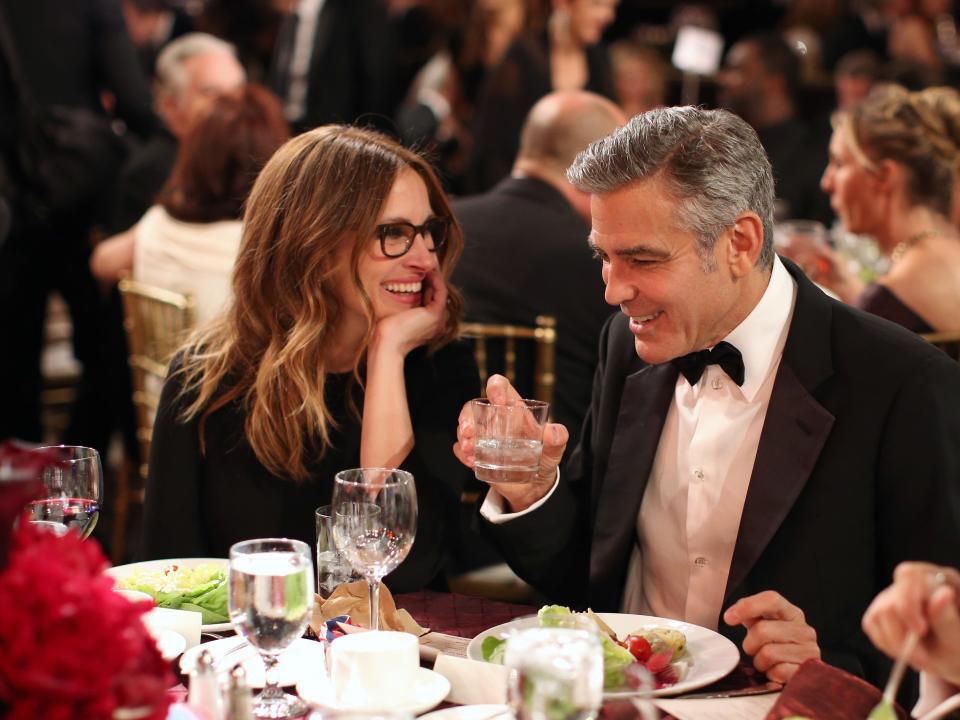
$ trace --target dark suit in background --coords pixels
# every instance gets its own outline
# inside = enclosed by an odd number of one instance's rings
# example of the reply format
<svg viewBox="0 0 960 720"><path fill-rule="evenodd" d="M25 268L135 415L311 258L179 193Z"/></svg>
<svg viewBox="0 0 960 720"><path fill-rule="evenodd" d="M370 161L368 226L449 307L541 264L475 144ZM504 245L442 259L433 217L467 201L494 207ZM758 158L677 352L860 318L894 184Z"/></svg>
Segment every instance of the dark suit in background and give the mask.
<svg viewBox="0 0 960 720"><path fill-rule="evenodd" d="M384 5L377 0L324 0L316 22L308 73L308 84L304 112L298 117L288 116L296 131L302 131L330 123L352 123L362 116L368 115L363 124L372 124L386 130L391 130L393 109L404 89L398 89L392 82L394 67L393 63L394 35ZM271 87L286 103L290 82L289 71L294 49L296 27L299 21L295 13L290 13L281 25L269 78Z"/></svg>
<svg viewBox="0 0 960 720"><path fill-rule="evenodd" d="M873 597L888 584L895 565L905 559L955 565L960 554L960 368L944 354L899 327L827 298L792 264L785 263L799 286L793 317L769 405L745 502L723 605L764 590L775 590L804 611L807 623L815 628L825 660L882 684L890 665L860 631L860 618ZM515 571L554 599L608 612L620 610L641 501L678 376L673 364L647 365L637 356L626 316L618 315L605 327L592 403L580 444L562 470L560 484L544 506L505 524L487 526ZM721 624L719 630L739 643L744 630Z"/></svg>
<svg viewBox="0 0 960 720"><path fill-rule="evenodd" d="M40 441L39 404L41 374L39 367L46 302L50 292L57 289L69 304L73 325L75 353L84 365L84 375L71 429L63 440L105 450L106 432L98 403L110 379L103 372L98 288L89 270L89 229L97 218L92 206L66 216L51 217L41 226L27 225L14 207L14 228L0 255L6 281L0 288L0 324L3 328L5 349L0 356L0 438L13 436ZM103 112L99 93L107 90L115 99L115 113L131 130L145 137L156 128L149 90L125 28L118 0L77 0L67 3L56 0L0 0L4 15L14 39L21 69L38 105L44 108L58 106ZM11 167L14 184L17 180L13 156L18 140L18 107L9 85L2 83L0 101L0 152ZM6 75L5 63L0 59L0 75Z"/></svg>
<svg viewBox="0 0 960 720"><path fill-rule="evenodd" d="M613 310L603 299L604 288L598 263L593 260L586 240L590 229L558 190L539 179L508 177L486 194L455 200L453 208L465 234L465 250L453 274L453 284L462 290L466 300L466 318L472 321L534 325L537 314L553 315L557 322L556 384L552 413L553 419L569 428L572 449L590 401L592 378L597 362L597 346L601 328Z"/></svg>

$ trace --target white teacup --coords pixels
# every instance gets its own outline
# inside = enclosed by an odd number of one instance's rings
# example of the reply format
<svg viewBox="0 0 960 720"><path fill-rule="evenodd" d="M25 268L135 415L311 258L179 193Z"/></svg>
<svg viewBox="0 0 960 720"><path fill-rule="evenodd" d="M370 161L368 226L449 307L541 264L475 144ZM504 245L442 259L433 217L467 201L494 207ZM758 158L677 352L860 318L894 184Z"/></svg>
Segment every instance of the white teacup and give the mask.
<svg viewBox="0 0 960 720"><path fill-rule="evenodd" d="M386 631L372 631L346 635L335 640L329 645L330 661L330 675L334 694L338 706L345 709L388 709L399 699L410 695L415 684L415 677L419 662L419 648L417 638L409 633Z"/></svg>

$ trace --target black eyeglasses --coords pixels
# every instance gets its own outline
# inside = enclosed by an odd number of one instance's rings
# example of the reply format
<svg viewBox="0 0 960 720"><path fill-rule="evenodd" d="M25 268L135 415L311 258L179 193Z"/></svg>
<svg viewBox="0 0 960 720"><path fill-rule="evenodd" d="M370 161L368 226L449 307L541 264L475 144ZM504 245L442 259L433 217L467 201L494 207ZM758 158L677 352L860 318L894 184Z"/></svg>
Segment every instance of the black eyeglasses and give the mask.
<svg viewBox="0 0 960 720"><path fill-rule="evenodd" d="M421 235L428 250L434 252L441 250L446 243L450 220L445 217L432 217L421 225L417 226L407 222L398 222L381 224L376 227L376 234L379 239L382 252L385 256L394 258L403 256L409 251L417 234Z"/></svg>

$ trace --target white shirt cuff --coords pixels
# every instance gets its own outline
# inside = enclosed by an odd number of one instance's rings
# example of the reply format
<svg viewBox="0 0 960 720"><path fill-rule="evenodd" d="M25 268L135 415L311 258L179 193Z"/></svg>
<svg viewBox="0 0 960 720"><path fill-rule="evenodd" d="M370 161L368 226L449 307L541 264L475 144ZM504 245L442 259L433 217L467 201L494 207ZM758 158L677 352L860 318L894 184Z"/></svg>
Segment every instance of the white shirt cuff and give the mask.
<svg viewBox="0 0 960 720"><path fill-rule="evenodd" d="M502 495L491 486L480 509L480 515L492 524L502 524L518 518L539 508L552 496L559 483L560 474L558 467L555 481L548 493L524 510L512 513L504 511L506 503Z"/></svg>

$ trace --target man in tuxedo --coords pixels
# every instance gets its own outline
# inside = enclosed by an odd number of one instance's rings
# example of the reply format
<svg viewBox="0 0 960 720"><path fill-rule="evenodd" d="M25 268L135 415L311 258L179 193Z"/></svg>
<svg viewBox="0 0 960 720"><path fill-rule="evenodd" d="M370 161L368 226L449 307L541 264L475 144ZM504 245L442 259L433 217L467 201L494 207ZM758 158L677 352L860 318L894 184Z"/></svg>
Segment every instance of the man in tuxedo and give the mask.
<svg viewBox="0 0 960 720"><path fill-rule="evenodd" d="M580 151L627 121L617 106L602 96L583 91L559 91L541 98L529 113L521 135L520 150L511 174L488 192L456 200L452 206L465 234L465 248L452 279L466 299L466 319L479 322L533 325L538 315L551 315L557 320L556 387L551 416L568 428L572 436L578 432L589 405L600 331L613 310L603 301L603 285L584 240L589 232L590 196L574 188L565 177L565 171ZM544 263L549 262L550 273L543 272Z"/></svg>
<svg viewBox="0 0 960 720"><path fill-rule="evenodd" d="M909 558L944 563L960 555L960 368L944 354L896 326L830 299L772 251L773 184L770 166L753 128L730 112L681 107L648 111L586 150L567 172L575 186L592 194L592 244L602 264L606 301L622 310L604 327L592 401L579 445L557 475L568 433L560 425L547 426L537 482L502 483L490 489L481 509L491 532L516 572L553 598L581 607L675 617L716 629L738 642L767 677L785 682L806 659L819 657L880 683L887 666L860 630L860 616L899 562ZM466 410L461 416L455 453L469 466L475 459L475 429ZM517 400L504 377L490 380L487 394L499 403Z"/></svg>

